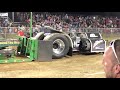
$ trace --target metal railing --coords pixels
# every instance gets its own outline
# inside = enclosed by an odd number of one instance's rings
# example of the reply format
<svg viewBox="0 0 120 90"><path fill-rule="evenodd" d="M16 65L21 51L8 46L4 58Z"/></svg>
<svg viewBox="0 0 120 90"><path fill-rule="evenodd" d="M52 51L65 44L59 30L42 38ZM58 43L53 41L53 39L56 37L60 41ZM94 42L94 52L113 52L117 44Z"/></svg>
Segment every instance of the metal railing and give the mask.
<svg viewBox="0 0 120 90"><path fill-rule="evenodd" d="M115 34L120 33L120 28L62 28L62 31L67 32L93 32L106 33L106 34L109 33L117 33ZM18 28L20 27L0 27L0 33L5 33L3 32L10 33L17 33L17 31L22 27ZM25 27L24 30L26 30L30 29L30 27ZM34 26L33 28L35 28Z"/></svg>
<svg viewBox="0 0 120 90"><path fill-rule="evenodd" d="M109 37L109 35L114 35L112 34L120 36L120 28L62 28L62 31L67 32L65 33L70 32L98 32L102 34L104 34L104 35ZM20 30L21 26L20 28L18 27L0 27L0 34L6 35L7 34L17 34L18 30ZM24 27L26 28L22 28L24 32L29 32L30 28L31 27ZM39 30L37 31L40 31L40 28L38 28ZM33 28L35 29L34 26Z"/></svg>
<svg viewBox="0 0 120 90"><path fill-rule="evenodd" d="M77 28L73 29L75 28L71 28L70 27L69 32L93 32L106 33L106 34L109 33L120 33L120 28Z"/></svg>

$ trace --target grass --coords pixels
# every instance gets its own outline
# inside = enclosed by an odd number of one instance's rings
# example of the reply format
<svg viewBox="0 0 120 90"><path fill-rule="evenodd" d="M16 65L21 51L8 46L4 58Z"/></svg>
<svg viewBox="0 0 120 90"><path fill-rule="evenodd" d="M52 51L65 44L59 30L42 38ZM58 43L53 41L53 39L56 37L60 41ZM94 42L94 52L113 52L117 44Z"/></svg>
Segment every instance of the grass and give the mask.
<svg viewBox="0 0 120 90"><path fill-rule="evenodd" d="M120 38L120 34L102 34L103 39L107 41L107 46L109 43L109 42L115 39L116 39Z"/></svg>
<svg viewBox="0 0 120 90"><path fill-rule="evenodd" d="M11 39L9 38L13 39L17 39L18 35L17 37L17 34L7 34L6 37L7 39Z"/></svg>
<svg viewBox="0 0 120 90"><path fill-rule="evenodd" d="M10 39L17 39L17 34L5 34L7 35L4 34L0 34L0 38L4 38L5 40L5 38Z"/></svg>
<svg viewBox="0 0 120 90"><path fill-rule="evenodd" d="M114 39L120 38L120 34L102 34L103 38L104 39L110 41Z"/></svg>

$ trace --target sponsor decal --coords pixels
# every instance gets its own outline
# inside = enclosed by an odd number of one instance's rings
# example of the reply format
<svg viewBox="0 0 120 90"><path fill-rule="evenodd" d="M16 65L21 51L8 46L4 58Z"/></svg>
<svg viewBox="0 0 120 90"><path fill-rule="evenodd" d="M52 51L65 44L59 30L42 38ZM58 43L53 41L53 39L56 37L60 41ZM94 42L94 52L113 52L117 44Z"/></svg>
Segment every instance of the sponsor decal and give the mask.
<svg viewBox="0 0 120 90"><path fill-rule="evenodd" d="M105 44L104 40L91 40L92 45L91 50L93 52L99 52L100 50L100 52L105 50Z"/></svg>
<svg viewBox="0 0 120 90"><path fill-rule="evenodd" d="M20 42L18 41L2 41L4 42L0 42L0 45L5 44L20 44Z"/></svg>
<svg viewBox="0 0 120 90"><path fill-rule="evenodd" d="M105 49L100 47L99 47L95 47L95 49Z"/></svg>
<svg viewBox="0 0 120 90"><path fill-rule="evenodd" d="M95 43L93 44L93 48L94 48L99 44L103 42L103 40L99 40L95 41Z"/></svg>
<svg viewBox="0 0 120 90"><path fill-rule="evenodd" d="M97 36L93 33L94 34L90 34L90 37L99 37Z"/></svg>

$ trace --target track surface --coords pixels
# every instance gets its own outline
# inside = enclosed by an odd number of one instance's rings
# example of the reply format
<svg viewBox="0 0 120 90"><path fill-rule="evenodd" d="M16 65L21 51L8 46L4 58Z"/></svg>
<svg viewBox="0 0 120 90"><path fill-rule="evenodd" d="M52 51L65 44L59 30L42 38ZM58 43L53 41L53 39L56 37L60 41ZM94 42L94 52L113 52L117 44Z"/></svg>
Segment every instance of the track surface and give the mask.
<svg viewBox="0 0 120 90"><path fill-rule="evenodd" d="M71 57L65 57L61 59L58 59L54 61L48 62L32 62L16 63L4 64L0 64L0 78L105 78L105 75L103 70L102 61L102 54L86 55L80 55L76 54Z"/></svg>
<svg viewBox="0 0 120 90"><path fill-rule="evenodd" d="M18 63L4 64L0 64L0 78L105 78L105 74L103 70L102 61L102 54L90 55L78 55L78 54L71 57L65 57L61 59L56 60L51 62L30 62ZM107 39L107 45L111 40L119 38L120 34L117 35L117 33L113 34L109 34L103 33L103 37L106 41ZM10 34L5 36L7 36L7 38L17 38L17 36L15 35Z"/></svg>

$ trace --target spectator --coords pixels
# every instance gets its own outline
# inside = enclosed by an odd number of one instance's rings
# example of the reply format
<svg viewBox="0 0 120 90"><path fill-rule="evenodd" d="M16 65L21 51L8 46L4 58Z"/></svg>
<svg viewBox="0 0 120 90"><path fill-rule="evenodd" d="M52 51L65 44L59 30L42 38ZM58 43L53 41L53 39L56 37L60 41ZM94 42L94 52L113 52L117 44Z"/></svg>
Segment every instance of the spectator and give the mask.
<svg viewBox="0 0 120 90"><path fill-rule="evenodd" d="M120 39L118 39L116 40L111 42L111 45L108 47L107 48L105 51L105 52L103 56L103 62L102 63L104 67L104 70L106 74L106 78L120 78Z"/></svg>
<svg viewBox="0 0 120 90"><path fill-rule="evenodd" d="M21 28L18 32L18 36L24 36L24 33L22 29Z"/></svg>

